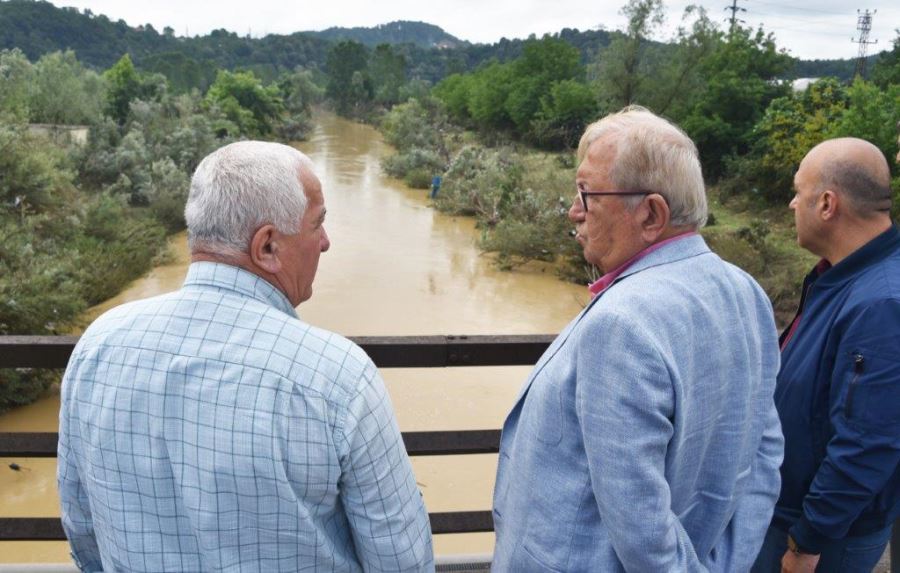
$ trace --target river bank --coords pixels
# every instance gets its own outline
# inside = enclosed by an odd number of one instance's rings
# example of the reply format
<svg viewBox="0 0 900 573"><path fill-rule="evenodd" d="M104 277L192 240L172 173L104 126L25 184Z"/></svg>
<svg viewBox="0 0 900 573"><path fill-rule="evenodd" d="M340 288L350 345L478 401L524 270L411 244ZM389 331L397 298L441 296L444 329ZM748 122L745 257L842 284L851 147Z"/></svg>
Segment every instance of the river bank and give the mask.
<svg viewBox="0 0 900 573"><path fill-rule="evenodd" d="M584 261L580 247L569 235L572 225L566 215L574 196L575 160L573 152L545 152L496 135L496 142L485 143L477 134L465 131L449 122L440 103L432 99L410 101L396 107L379 123L387 141L395 144L396 151L384 159L383 166L388 173L409 183L430 182L432 176L441 176L440 190L430 204L440 212L471 217L480 232L479 247L494 258L499 268L512 269L533 261L548 263L562 279L579 284L588 284L599 276L598 270ZM779 324L783 325L792 317L799 300L802 279L817 259L797 246L792 212L786 204L773 206L756 197L726 195L718 186L707 190L709 202L709 222L700 232L717 254L753 275L770 297Z"/></svg>

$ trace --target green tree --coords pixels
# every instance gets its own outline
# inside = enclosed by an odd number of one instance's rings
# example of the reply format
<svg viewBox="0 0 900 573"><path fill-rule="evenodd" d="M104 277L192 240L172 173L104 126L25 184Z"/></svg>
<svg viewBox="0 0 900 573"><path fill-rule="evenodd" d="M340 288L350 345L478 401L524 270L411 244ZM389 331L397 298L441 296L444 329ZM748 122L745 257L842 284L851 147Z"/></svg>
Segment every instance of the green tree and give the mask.
<svg viewBox="0 0 900 573"><path fill-rule="evenodd" d="M482 129L505 129L513 126L513 122L508 113L506 105L511 89L514 73L512 65L493 62L479 70L472 76L469 86L467 102L468 112L475 123Z"/></svg>
<svg viewBox="0 0 900 573"><path fill-rule="evenodd" d="M684 12L681 23L672 42L664 43L652 42L650 38L664 22L661 0L633 0L622 9L629 18L629 25L625 33L615 37L608 47L598 53L597 61L590 69L593 84L597 90L601 113L614 112L627 105L638 104L678 121L685 117L704 88L706 81L702 73L702 64L722 41L722 36L703 8L690 5Z"/></svg>
<svg viewBox="0 0 900 573"><path fill-rule="evenodd" d="M372 53L369 63L369 75L372 81L375 102L383 105L390 106L400 101L400 90L406 82L406 61L403 55L396 52L393 47L388 44L379 44Z"/></svg>
<svg viewBox="0 0 900 573"><path fill-rule="evenodd" d="M372 101L374 95L372 82L369 76L368 67L368 54L365 47L359 43L351 41L338 42L329 52L327 59L327 71L328 81L326 89L326 96L334 103L336 111L340 114L345 115L358 111Z"/></svg>
<svg viewBox="0 0 900 573"><path fill-rule="evenodd" d="M900 85L900 29L896 30L897 36L893 41L893 46L892 50L882 52L872 71L871 80L874 84L883 89L887 89L891 86Z"/></svg>
<svg viewBox="0 0 900 573"><path fill-rule="evenodd" d="M86 69L79 63L73 51L46 53L33 67L34 74L30 86L30 118L32 122L56 124L93 124L100 120L102 112L101 105L106 96L104 80L94 72Z"/></svg>
<svg viewBox="0 0 900 573"><path fill-rule="evenodd" d="M19 49L5 50L0 50L0 110L15 119L26 120L29 114L29 93L34 73L32 66L23 52Z"/></svg>
<svg viewBox="0 0 900 573"><path fill-rule="evenodd" d="M441 101L442 101L451 117L458 122L464 122L470 118L468 104L469 93L471 89L470 83L473 76L456 73L448 76L439 82L434 88L432 94Z"/></svg>
<svg viewBox="0 0 900 573"><path fill-rule="evenodd" d="M195 89L205 92L215 79L216 73L216 67L209 61L199 61L179 51L169 51L153 54L141 60L141 69L150 72L162 74L166 77L173 92L178 93L185 93Z"/></svg>
<svg viewBox="0 0 900 573"><path fill-rule="evenodd" d="M704 79L704 84L681 125L697 144L707 177L716 179L722 175L726 158L732 155L742 155L749 151L753 128L762 117L770 102L789 93L789 84L777 80L791 65L790 57L778 49L772 36L760 29L755 32L738 27L724 42L719 42L710 55L701 61L700 70Z"/></svg>
<svg viewBox="0 0 900 573"><path fill-rule="evenodd" d="M263 86L260 80L251 72L231 72L220 70L215 81L207 93L206 102L221 109L227 119L237 126L240 134L258 136L271 134L275 123L284 111L284 107L278 85Z"/></svg>
<svg viewBox="0 0 900 573"><path fill-rule="evenodd" d="M750 154L739 160L731 161L732 179L725 187L734 193L753 189L771 202L787 202L792 194L792 182L794 173L801 160L812 147L829 137L829 133L840 121L846 109L848 101L847 90L834 78L825 78L810 85L804 92L792 93L772 101L756 126L752 136L754 141Z"/></svg>
<svg viewBox="0 0 900 573"><path fill-rule="evenodd" d="M900 84L894 84L881 91L875 84L858 79L847 89L848 107L837 122L830 124L827 137L855 137L864 139L876 145L890 159L897 156L898 148L896 127L900 121Z"/></svg>
<svg viewBox="0 0 900 573"><path fill-rule="evenodd" d="M667 45L658 45L653 47L655 67L649 77L645 79L639 102L658 113L672 118L680 122L686 115L705 86L705 79L702 73L702 64L722 42L723 36L702 7L690 6L684 12L682 24L677 31L674 47Z"/></svg>
<svg viewBox="0 0 900 573"><path fill-rule="evenodd" d="M664 16L662 0L630 0L620 11L629 19L625 34L617 34L607 48L599 53L597 63L596 86L605 111L615 111L627 105L638 102L644 80L651 75L647 56L648 38L664 23Z"/></svg>
<svg viewBox="0 0 900 573"><path fill-rule="evenodd" d="M522 56L516 59L511 65L512 80L507 98L504 104L507 113L520 135L529 135L531 131L531 124L541 109L541 100L547 96L558 81L579 79L583 76L578 50L563 40L546 36L540 40L531 39L524 44Z"/></svg>
<svg viewBox="0 0 900 573"><path fill-rule="evenodd" d="M160 75L144 76L135 69L130 56L126 53L110 68L104 72L103 76L107 83L106 113L121 126L127 121L131 102L138 99L148 100L160 97L166 90L165 78Z"/></svg>
<svg viewBox="0 0 900 573"><path fill-rule="evenodd" d="M308 112L313 104L321 102L324 96L324 89L317 84L311 71L299 68L293 71L284 73L279 77L277 84L286 110L292 113L303 112Z"/></svg>
<svg viewBox="0 0 900 573"><path fill-rule="evenodd" d="M592 89L583 83L573 80L564 80L553 84L549 94L542 98L540 114L533 120L531 127L535 141L547 148L572 148L576 146L585 127L597 114L597 103Z"/></svg>

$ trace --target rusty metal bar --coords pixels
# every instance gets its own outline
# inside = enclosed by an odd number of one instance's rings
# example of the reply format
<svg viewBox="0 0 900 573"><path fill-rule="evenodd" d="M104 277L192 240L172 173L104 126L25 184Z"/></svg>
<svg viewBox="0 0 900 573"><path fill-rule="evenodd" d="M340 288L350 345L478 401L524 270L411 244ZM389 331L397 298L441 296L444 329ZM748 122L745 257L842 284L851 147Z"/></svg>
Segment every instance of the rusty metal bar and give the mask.
<svg viewBox="0 0 900 573"><path fill-rule="evenodd" d="M1 517L0 522L0 541L54 541L66 539L60 518L27 518Z"/></svg>
<svg viewBox="0 0 900 573"><path fill-rule="evenodd" d="M436 336L368 337L350 337L354 342L360 345L379 367L401 368L410 367L495 366L502 365L533 365L553 340L554 335L519 335L497 336L489 335L467 336ZM64 368L78 339L72 336L0 336L0 368Z"/></svg>
<svg viewBox="0 0 900 573"><path fill-rule="evenodd" d="M56 457L57 453L58 432L5 432L0 434L0 457L44 458L49 457Z"/></svg>
<svg viewBox="0 0 900 573"><path fill-rule="evenodd" d="M409 456L455 455L474 454L490 454L499 452L500 430L466 430L464 431L430 431L404 432L402 436ZM58 433L44 433L6 432L0 434L0 457L44 458L57 456Z"/></svg>
<svg viewBox="0 0 900 573"><path fill-rule="evenodd" d="M65 368L72 351L78 340L77 336L0 336L0 368L20 367L43 368Z"/></svg>
<svg viewBox="0 0 900 573"><path fill-rule="evenodd" d="M20 518L2 517L0 521L0 541L54 541L66 539L64 531L59 518ZM462 512L445 512L429 514L433 534L465 533L474 532L489 532L494 530L491 511L464 511Z"/></svg>
<svg viewBox="0 0 900 573"><path fill-rule="evenodd" d="M490 454L499 452L501 430L466 430L464 431L435 431L403 432L402 436L409 456L414 456L454 455L471 454Z"/></svg>
<svg viewBox="0 0 900 573"><path fill-rule="evenodd" d="M429 516L433 534L461 533L482 532L492 532L494 529L492 515L492 511L466 511L459 512L430 513Z"/></svg>

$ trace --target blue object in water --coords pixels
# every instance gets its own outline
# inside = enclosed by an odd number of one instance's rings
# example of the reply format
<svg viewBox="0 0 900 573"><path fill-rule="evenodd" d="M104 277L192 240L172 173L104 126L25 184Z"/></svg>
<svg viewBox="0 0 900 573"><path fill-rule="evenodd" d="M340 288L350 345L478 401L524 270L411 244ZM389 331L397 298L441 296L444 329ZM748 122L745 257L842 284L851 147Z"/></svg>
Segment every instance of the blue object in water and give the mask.
<svg viewBox="0 0 900 573"><path fill-rule="evenodd" d="M432 185L430 197L433 199L437 196L438 192L439 192L442 181L442 176L437 175L432 178Z"/></svg>

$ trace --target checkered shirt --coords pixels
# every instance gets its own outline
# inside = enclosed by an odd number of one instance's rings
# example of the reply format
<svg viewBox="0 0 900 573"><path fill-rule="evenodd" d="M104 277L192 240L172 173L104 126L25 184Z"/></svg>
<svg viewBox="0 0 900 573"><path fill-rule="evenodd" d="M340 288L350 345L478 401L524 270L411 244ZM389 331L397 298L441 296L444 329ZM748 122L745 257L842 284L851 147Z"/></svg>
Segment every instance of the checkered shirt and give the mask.
<svg viewBox="0 0 900 573"><path fill-rule="evenodd" d="M63 523L77 565L85 571L434 571L432 541L428 519L384 384L370 358L348 339L301 322L285 296L265 280L231 265L202 262L192 264L181 291L116 307L95 321L77 344L63 379L58 460L58 483Z"/></svg>

